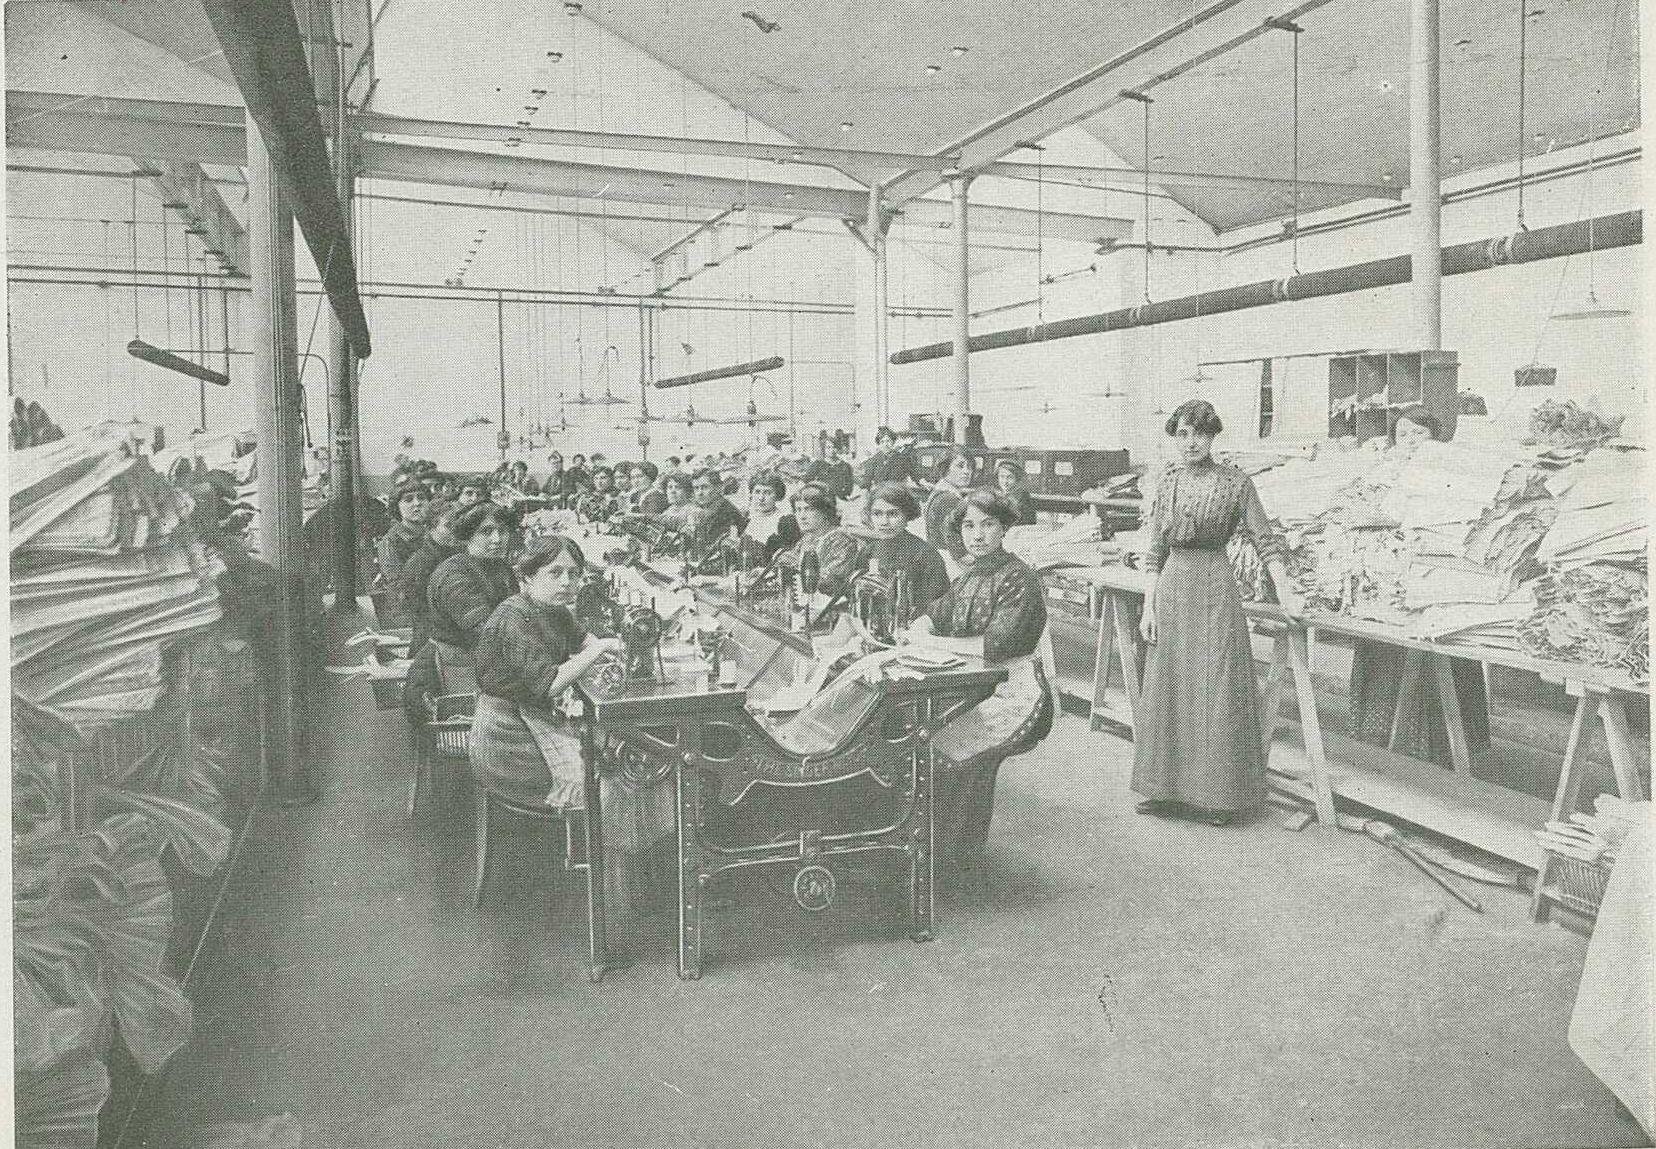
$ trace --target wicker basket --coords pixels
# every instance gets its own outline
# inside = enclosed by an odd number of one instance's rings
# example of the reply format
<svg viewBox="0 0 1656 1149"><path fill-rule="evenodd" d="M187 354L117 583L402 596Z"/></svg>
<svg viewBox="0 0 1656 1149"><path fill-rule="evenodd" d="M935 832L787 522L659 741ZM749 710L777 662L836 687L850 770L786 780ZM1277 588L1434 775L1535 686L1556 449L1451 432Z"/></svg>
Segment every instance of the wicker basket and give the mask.
<svg viewBox="0 0 1656 1149"><path fill-rule="evenodd" d="M1596 916L1604 895L1610 871L1607 867L1570 857L1547 850L1549 862L1545 895L1552 902L1585 915Z"/></svg>

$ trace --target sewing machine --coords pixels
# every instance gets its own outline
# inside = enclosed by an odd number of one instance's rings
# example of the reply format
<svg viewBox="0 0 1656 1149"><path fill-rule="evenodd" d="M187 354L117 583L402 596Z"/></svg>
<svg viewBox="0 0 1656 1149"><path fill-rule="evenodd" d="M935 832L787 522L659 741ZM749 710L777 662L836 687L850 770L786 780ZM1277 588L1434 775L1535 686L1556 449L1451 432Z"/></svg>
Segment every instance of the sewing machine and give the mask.
<svg viewBox="0 0 1656 1149"><path fill-rule="evenodd" d="M664 627L652 598L646 602L637 594L634 601L622 603L614 578L591 572L577 590L574 613L577 620L587 632L619 636L623 645L619 674L612 668L605 668L595 681L606 692L617 693L631 683L645 683L663 680L666 676L660 648Z"/></svg>
<svg viewBox="0 0 1656 1149"><path fill-rule="evenodd" d="M888 578L875 568L855 574L851 586L851 608L853 615L875 641L885 645L893 645L897 634L912 622L913 608L907 577L900 571Z"/></svg>

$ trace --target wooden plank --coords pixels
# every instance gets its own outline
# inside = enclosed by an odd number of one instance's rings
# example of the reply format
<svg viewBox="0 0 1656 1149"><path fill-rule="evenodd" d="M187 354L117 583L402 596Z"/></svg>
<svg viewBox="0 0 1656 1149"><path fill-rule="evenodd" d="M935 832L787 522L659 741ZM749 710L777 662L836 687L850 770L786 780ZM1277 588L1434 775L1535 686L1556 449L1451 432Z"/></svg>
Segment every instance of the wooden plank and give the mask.
<svg viewBox="0 0 1656 1149"><path fill-rule="evenodd" d="M1311 776L1319 822L1333 829L1337 823L1327 759L1306 652L1306 636L1303 630L1291 628L1286 633L1290 666L1292 671L1305 747L1311 763Z"/></svg>
<svg viewBox="0 0 1656 1149"><path fill-rule="evenodd" d="M1549 819L1553 821L1563 821L1576 809L1581 775L1580 766L1585 729L1592 702L1584 692L1579 699L1573 718ZM1542 922L1548 919L1550 909L1545 891L1550 877L1551 859L1544 852L1532 893L1531 916L1533 921Z"/></svg>
<svg viewBox="0 0 1656 1149"><path fill-rule="evenodd" d="M1140 705L1139 651L1142 640L1130 622L1125 601L1117 603L1112 618L1118 656L1128 703L1128 719L1136 726L1136 715Z"/></svg>
<svg viewBox="0 0 1656 1149"><path fill-rule="evenodd" d="M1447 655L1430 655L1451 749L1451 756L1456 772L1462 775L1471 776L1471 759L1463 717L1453 677L1451 660Z"/></svg>
<svg viewBox="0 0 1656 1149"><path fill-rule="evenodd" d="M1638 773L1625 709L1620 699L1612 695L1605 695L1598 700L1598 711L1604 726L1620 797L1629 802L1643 801L1643 791Z"/></svg>
<svg viewBox="0 0 1656 1149"><path fill-rule="evenodd" d="M1096 716L1103 707L1105 689L1108 683L1111 651L1113 617L1116 608L1114 595L1105 595L1102 607L1098 615L1090 709L1090 715Z"/></svg>
<svg viewBox="0 0 1656 1149"><path fill-rule="evenodd" d="M1335 794L1538 871L1544 855L1532 834L1547 820L1548 805L1536 798L1396 755L1382 748L1331 734L1325 735L1330 783ZM1271 769L1302 780L1311 778L1311 764L1303 748L1278 744Z"/></svg>
<svg viewBox="0 0 1656 1149"><path fill-rule="evenodd" d="M1274 642L1271 662L1266 676L1261 713L1261 725L1265 762L1269 762L1277 724L1280 718L1284 676L1288 673L1289 663L1288 638L1286 632L1278 635Z"/></svg>

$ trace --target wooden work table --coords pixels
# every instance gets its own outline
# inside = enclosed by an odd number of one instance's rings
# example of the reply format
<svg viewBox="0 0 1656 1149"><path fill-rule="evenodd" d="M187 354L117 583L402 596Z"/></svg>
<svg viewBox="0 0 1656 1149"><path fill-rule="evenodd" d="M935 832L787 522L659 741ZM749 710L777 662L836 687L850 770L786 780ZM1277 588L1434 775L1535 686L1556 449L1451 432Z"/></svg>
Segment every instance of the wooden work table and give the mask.
<svg viewBox="0 0 1656 1149"><path fill-rule="evenodd" d="M1648 699L1649 685L1605 669L1536 659L1515 651L1431 642L1380 622L1315 612L1292 621L1274 604L1244 603L1242 608L1256 630L1273 638L1273 654L1262 692L1262 725L1269 768L1311 782L1320 822L1334 824L1333 796L1337 794L1538 870L1533 916L1546 918L1547 859L1532 835L1545 821L1566 819L1576 808L1582 775L1586 724L1595 717L1603 724L1619 795L1633 802L1644 797L1626 713L1627 697ZM1450 667L1455 657L1537 673L1545 681L1561 683L1577 702L1552 804L1523 793L1471 777L1471 757ZM1323 731L1309 669L1309 645L1312 632L1392 645L1406 651L1398 711L1424 674L1435 683L1449 733L1453 771L1402 756L1388 749ZM1146 572L1120 567L1066 568L1065 576L1086 581L1095 591L1097 625L1092 707L1092 728L1113 726L1131 736L1145 654L1137 623L1150 579ZM1282 694L1291 682L1300 715L1301 747L1276 740ZM1118 666L1124 683L1125 714L1108 705L1105 687Z"/></svg>

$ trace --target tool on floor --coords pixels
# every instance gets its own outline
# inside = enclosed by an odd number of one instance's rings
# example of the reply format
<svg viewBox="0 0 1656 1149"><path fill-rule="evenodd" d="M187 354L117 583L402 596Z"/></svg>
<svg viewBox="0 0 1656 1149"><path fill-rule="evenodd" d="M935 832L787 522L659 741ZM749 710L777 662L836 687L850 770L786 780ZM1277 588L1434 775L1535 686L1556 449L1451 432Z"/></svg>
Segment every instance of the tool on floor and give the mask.
<svg viewBox="0 0 1656 1149"><path fill-rule="evenodd" d="M1474 912L1483 912L1481 904L1434 870L1429 862L1414 849L1397 829L1384 821L1337 813L1337 824L1340 829L1362 834L1381 844L1397 851L1446 891ZM1310 787L1294 780L1271 776L1269 800L1278 805L1293 802L1302 807L1311 801Z"/></svg>
<svg viewBox="0 0 1656 1149"><path fill-rule="evenodd" d="M1373 840L1387 846L1401 854L1415 866L1464 905L1475 912L1482 912L1481 904L1440 874L1407 843L1396 828L1385 822L1375 819L1360 819L1363 833Z"/></svg>

